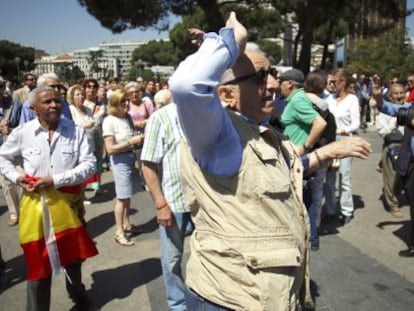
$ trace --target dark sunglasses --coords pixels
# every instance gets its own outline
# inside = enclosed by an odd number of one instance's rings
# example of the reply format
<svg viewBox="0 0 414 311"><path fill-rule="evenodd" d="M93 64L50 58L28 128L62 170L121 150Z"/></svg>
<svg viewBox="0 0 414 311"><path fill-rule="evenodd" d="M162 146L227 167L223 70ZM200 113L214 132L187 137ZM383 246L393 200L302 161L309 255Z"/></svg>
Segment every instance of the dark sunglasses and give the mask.
<svg viewBox="0 0 414 311"><path fill-rule="evenodd" d="M59 90L63 87L62 86L61 84L51 84L53 85L48 85L48 87L54 88L55 90Z"/></svg>
<svg viewBox="0 0 414 311"><path fill-rule="evenodd" d="M98 88L98 85L94 84L90 84L86 85L86 88Z"/></svg>
<svg viewBox="0 0 414 311"><path fill-rule="evenodd" d="M227 82L221 84L223 85L236 84L237 84L245 80L254 78L254 81L258 84L264 84L266 81L269 75L273 76L275 79L277 76L277 69L275 68L270 68L266 70L262 69L256 72L243 76L239 77Z"/></svg>
<svg viewBox="0 0 414 311"><path fill-rule="evenodd" d="M45 100L41 103L47 105L48 105L52 103L53 101L56 104L61 104L61 99L57 98L52 98L50 99Z"/></svg>

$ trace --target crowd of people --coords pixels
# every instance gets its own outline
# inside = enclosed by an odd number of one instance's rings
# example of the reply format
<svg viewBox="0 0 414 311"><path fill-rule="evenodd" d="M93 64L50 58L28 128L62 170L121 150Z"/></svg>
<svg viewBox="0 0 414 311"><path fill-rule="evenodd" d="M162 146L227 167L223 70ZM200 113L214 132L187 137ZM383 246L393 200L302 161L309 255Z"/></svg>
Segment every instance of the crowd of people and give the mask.
<svg viewBox="0 0 414 311"><path fill-rule="evenodd" d="M172 310L295 310L301 305L311 306L309 259L311 250L319 250L319 234L323 225L333 222L346 226L354 216L351 173L353 157L366 159L371 151L370 144L357 134L374 124L384 138L383 156L378 168L384 176L384 205L394 217L402 217L398 199L400 192L405 189L413 219L414 207L412 194L414 175L413 114L410 109L410 96L414 96L414 84L404 86L396 76L383 85L377 74L369 79L362 75L354 76L343 68L328 72L316 70L306 75L297 68L278 73L257 46L246 42L248 32L232 12L219 34L190 29L200 48L181 62L167 84L154 80L119 81L115 76L102 83L91 77L67 86L53 72L37 77L31 73L24 75L24 86L14 91L1 84L2 119L0 125L3 140L0 149L0 180L9 210L9 226L19 225L19 238L28 265L27 310L50 310L51 273L63 272L66 277L68 294L79 310L91 310L91 304L81 280L81 262L99 253L86 230L84 206L90 204L83 192L89 186L96 196L101 195L100 176L104 168L112 171L115 186L114 242L129 248L135 244L133 237L140 229L130 221L129 213L132 195L147 188L152 198L159 227L161 246L161 264L168 306ZM193 230L185 282L181 270L184 239ZM414 228L408 250L401 251L401 256L414 256ZM400 108L407 116L395 118ZM335 193L337 179L339 194L338 205ZM0 255L0 270L5 264Z"/></svg>

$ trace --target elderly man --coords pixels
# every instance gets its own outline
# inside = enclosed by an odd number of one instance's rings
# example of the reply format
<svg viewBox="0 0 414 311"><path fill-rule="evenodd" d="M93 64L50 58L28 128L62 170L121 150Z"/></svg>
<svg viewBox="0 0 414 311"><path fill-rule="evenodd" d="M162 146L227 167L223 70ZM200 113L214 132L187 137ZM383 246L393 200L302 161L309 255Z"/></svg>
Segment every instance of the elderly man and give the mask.
<svg viewBox="0 0 414 311"><path fill-rule="evenodd" d="M87 258L97 254L97 250L86 229L81 198L81 183L94 173L96 161L87 140L84 130L75 126L73 122L61 117L61 103L58 92L54 88L46 86L33 90L30 94L28 102L38 117L13 130L5 143L0 147L0 172L11 181L19 184L23 190L20 215L19 238L28 267L27 300L27 310L50 310L50 297L51 273L64 272L67 278L66 287L69 295L79 310L88 310L89 304L81 278L81 262ZM17 171L12 161L19 157L22 158L24 173Z"/></svg>
<svg viewBox="0 0 414 311"><path fill-rule="evenodd" d="M379 111L388 115L397 117L397 124L404 127L404 133L398 160L397 171L410 207L410 217L411 233L407 242L408 249L400 251L399 255L403 257L414 257L414 191L413 193L414 185L414 108L411 103L399 104L386 101L383 98L379 84L374 84L373 92Z"/></svg>
<svg viewBox="0 0 414 311"><path fill-rule="evenodd" d="M24 75L24 86L14 91L12 95L13 101L11 108L10 107L9 117L6 118L12 128L18 127L22 109L22 105L27 101L30 91L36 87L36 76L30 73Z"/></svg>
<svg viewBox="0 0 414 311"><path fill-rule="evenodd" d="M186 137L180 145L180 159L183 193L195 223L195 230L191 238L191 253L187 265L186 282L188 286L186 301L188 310L286 310L295 310L299 305L299 291L305 284L305 275L308 271L308 218L302 200L302 181L303 165L292 144L281 135L260 124L272 113L276 80L270 73L270 63L263 53L255 51L244 53L247 31L232 12L225 27L220 30L219 34L207 33L199 49L179 65L169 82L177 107L179 119ZM330 157L341 156L345 153L365 157L369 151L369 144L359 138L348 144L316 151L304 159L305 166L314 166ZM304 292L308 303L310 298L309 292ZM192 31L196 35L202 32Z"/></svg>
<svg viewBox="0 0 414 311"><path fill-rule="evenodd" d="M59 92L62 87L59 80L58 76L54 73L45 73L38 78L37 83L37 87L49 86L53 88ZM36 118L36 115L28 101L25 101L22 106L19 124L20 125L24 124L32 119ZM63 100L60 105L61 105L62 116L68 119L72 120L71 113L67 102Z"/></svg>
<svg viewBox="0 0 414 311"><path fill-rule="evenodd" d="M161 263L168 307L173 311L183 311L187 310L185 302L185 286L181 270L181 263L187 226L190 222L190 214L182 193L181 180L179 165L179 153L178 148L182 135L182 131L179 125L176 104L170 102L168 105L157 110L151 115L145 130L145 140L141 157L143 162L142 171L156 208L157 219L160 226L161 256ZM156 97L165 97L161 100L166 103L171 99L168 89L157 92Z"/></svg>

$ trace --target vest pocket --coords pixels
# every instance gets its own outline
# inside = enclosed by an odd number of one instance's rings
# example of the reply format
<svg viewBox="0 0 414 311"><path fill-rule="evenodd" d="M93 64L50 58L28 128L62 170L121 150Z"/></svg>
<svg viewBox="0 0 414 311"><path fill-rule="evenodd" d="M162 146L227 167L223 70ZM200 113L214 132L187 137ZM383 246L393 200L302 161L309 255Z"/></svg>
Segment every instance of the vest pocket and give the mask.
<svg viewBox="0 0 414 311"><path fill-rule="evenodd" d="M299 250L295 248L289 248L287 249L269 250L265 251L255 252L243 252L242 255L246 263L250 268L255 269L262 269L280 267L296 267L301 266L303 259L301 254Z"/></svg>

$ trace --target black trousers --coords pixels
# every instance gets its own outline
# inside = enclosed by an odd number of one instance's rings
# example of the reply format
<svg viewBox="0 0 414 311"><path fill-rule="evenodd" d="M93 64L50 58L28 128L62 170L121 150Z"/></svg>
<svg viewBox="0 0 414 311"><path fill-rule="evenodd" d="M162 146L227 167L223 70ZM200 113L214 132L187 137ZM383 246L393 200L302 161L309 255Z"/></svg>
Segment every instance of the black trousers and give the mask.
<svg viewBox="0 0 414 311"><path fill-rule="evenodd" d="M407 174L403 177L404 183L404 191L406 195L409 204L410 210L410 211L411 233L409 238L408 245L414 248L414 162L411 162L409 166Z"/></svg>
<svg viewBox="0 0 414 311"><path fill-rule="evenodd" d="M33 281L27 281L27 311L49 311L50 307L51 289L51 275L49 278ZM72 283L66 278L66 289L73 302L77 305L79 309L83 309L87 310L88 300L86 295L85 288L81 281L82 277L81 272L81 261L78 260L65 267L67 273Z"/></svg>

